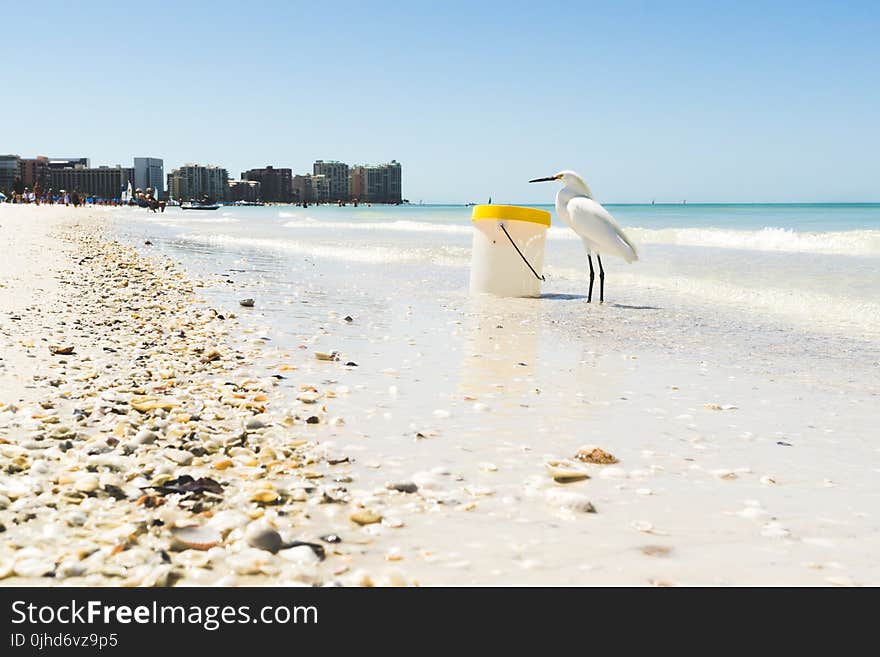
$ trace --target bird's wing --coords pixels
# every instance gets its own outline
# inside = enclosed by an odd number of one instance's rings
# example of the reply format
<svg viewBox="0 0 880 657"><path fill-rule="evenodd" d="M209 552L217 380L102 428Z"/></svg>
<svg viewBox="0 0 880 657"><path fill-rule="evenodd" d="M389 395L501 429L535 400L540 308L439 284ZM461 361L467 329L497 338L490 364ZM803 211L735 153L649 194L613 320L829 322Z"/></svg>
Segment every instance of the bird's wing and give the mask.
<svg viewBox="0 0 880 657"><path fill-rule="evenodd" d="M568 201L567 208L572 228L583 238L594 244L598 252L618 256L631 263L639 258L636 248L608 211L601 205L592 199L585 196L578 196Z"/></svg>

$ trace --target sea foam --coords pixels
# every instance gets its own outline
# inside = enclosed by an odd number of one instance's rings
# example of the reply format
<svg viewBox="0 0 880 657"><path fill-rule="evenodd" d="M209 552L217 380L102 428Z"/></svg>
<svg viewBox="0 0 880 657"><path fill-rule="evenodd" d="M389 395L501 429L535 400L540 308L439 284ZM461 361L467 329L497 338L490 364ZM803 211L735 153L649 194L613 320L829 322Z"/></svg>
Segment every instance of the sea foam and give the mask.
<svg viewBox="0 0 880 657"><path fill-rule="evenodd" d="M718 228L665 228L657 229L638 227L624 228L637 244L648 244L737 249L744 250L867 256L880 256L880 230L831 231L827 232L805 232L777 227L767 227L756 230L738 230ZM306 218L284 223L285 228L313 231L318 230L336 231L341 230L352 230L379 233L418 233L456 235L466 236L471 234L472 229L470 225L403 220L384 222L378 221L323 221ZM548 230L547 238L551 240L578 240L577 235L567 227L553 226ZM296 216L291 213L281 213L281 216Z"/></svg>

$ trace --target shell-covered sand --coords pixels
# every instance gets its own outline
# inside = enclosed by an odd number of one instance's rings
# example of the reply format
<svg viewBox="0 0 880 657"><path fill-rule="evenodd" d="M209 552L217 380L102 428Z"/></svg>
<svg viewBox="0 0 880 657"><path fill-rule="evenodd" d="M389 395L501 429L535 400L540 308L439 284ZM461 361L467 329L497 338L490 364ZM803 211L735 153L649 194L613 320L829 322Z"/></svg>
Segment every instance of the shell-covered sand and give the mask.
<svg viewBox="0 0 880 657"><path fill-rule="evenodd" d="M272 375L255 376L249 369L261 351L233 337L242 331L233 313L224 315L197 298L198 285L165 260L141 256L133 249L104 238L98 221L61 221L58 209L44 208L34 219L57 222L19 237L16 250L36 249L31 236L44 246L44 265L31 272L23 264L4 282L3 371L0 416L0 577L8 584L143 585L269 583L280 584L411 584L394 568L371 573L355 568L359 539L343 544L333 528L377 524L400 526L378 499L371 507L357 503L348 492L347 458L329 454L319 444L312 426L329 423L326 404L335 395L333 388L304 385L299 406L283 406L274 388L283 377L296 377L297 361L315 356L295 353Z"/></svg>

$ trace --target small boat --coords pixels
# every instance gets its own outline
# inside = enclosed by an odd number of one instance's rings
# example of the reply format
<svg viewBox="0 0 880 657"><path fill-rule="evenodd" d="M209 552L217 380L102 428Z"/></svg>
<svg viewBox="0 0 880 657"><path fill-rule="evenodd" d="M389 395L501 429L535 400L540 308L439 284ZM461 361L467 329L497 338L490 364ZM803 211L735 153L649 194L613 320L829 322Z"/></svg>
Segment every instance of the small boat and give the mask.
<svg viewBox="0 0 880 657"><path fill-rule="evenodd" d="M185 202L180 204L180 210L217 210L221 206L215 203L191 202Z"/></svg>

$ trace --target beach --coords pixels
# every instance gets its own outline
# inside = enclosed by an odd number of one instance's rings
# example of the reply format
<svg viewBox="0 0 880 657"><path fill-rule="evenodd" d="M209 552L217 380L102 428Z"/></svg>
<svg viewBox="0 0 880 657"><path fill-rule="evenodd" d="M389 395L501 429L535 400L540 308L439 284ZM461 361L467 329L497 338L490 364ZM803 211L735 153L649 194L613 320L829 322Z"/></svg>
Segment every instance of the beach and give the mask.
<svg viewBox="0 0 880 657"><path fill-rule="evenodd" d="M877 415L880 408L880 318L876 208L725 209L669 218L683 208L612 210L644 249L637 265L606 260L606 304L587 304L584 252L555 222L549 237L542 299L470 298L467 289L470 226L463 209L225 208L191 217L172 207L160 217L139 209L2 206L0 214L0 440L0 584L176 585L251 584L306 585L875 585L880 583ZM828 213L844 212L831 226L820 222Z"/></svg>

